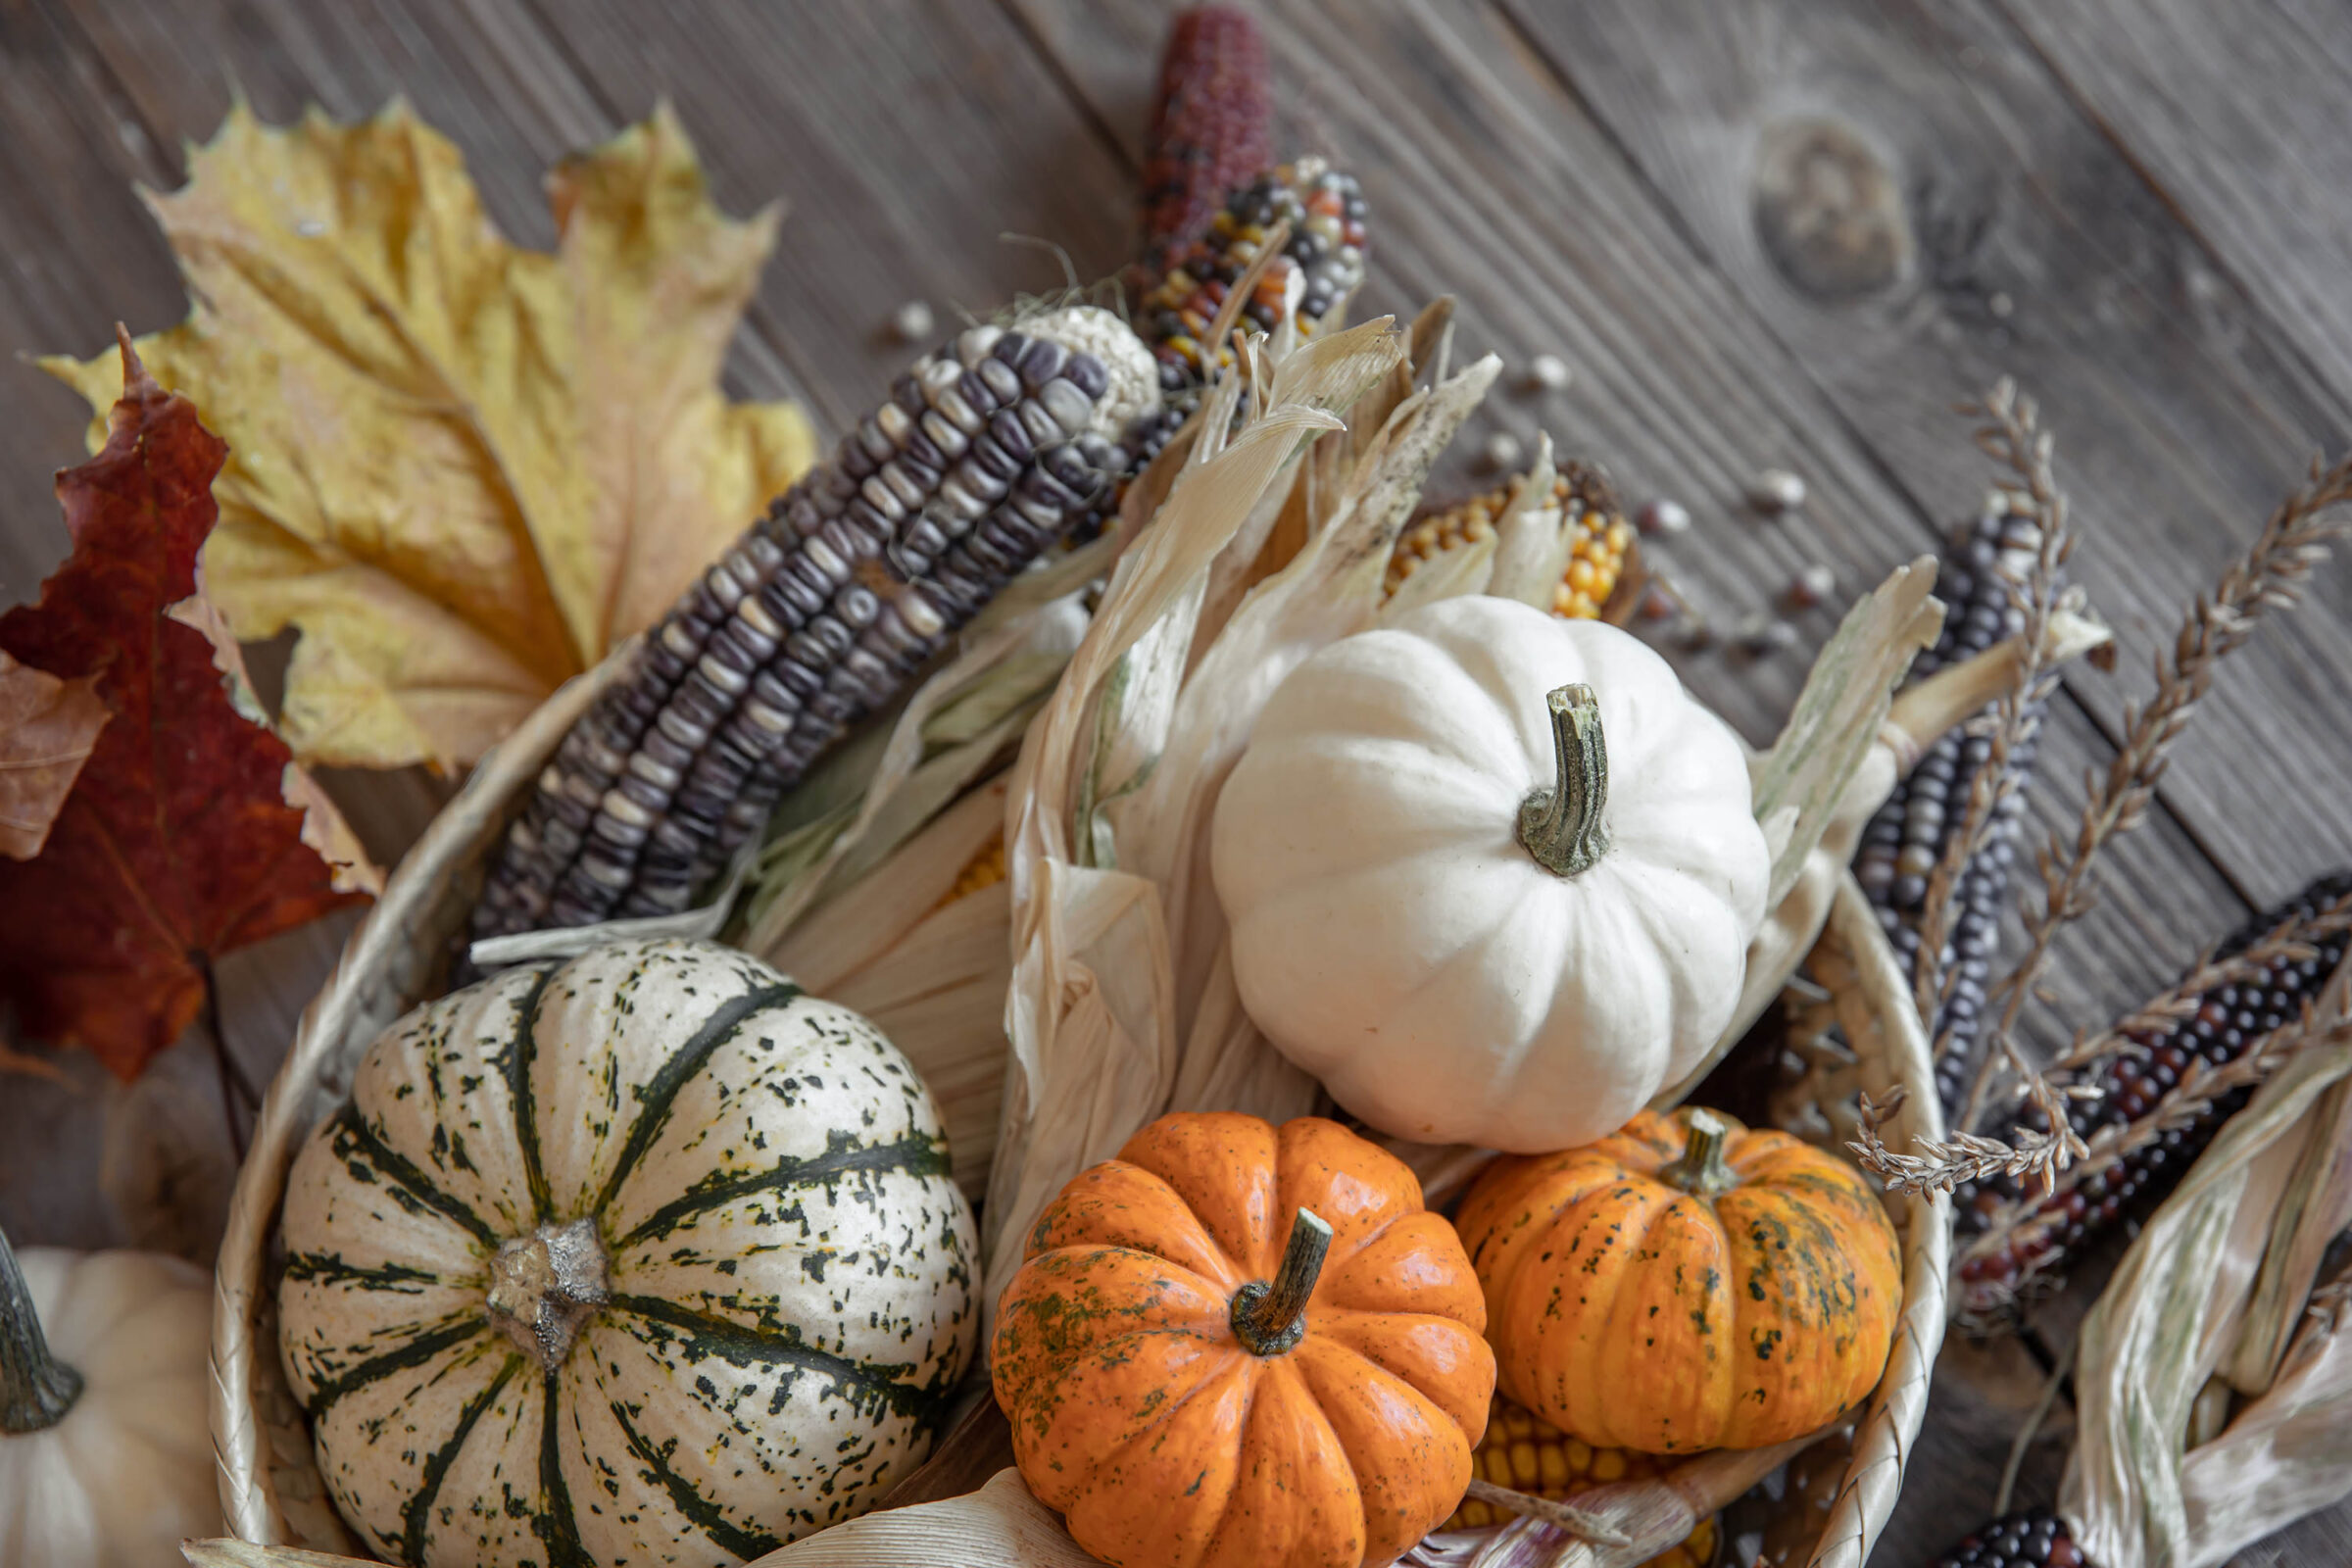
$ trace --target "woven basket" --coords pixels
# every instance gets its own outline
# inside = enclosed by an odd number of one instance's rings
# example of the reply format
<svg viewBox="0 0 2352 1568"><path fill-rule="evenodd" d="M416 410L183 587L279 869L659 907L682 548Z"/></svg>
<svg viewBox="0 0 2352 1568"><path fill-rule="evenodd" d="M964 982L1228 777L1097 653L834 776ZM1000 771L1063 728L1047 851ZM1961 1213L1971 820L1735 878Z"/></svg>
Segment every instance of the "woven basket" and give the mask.
<svg viewBox="0 0 2352 1568"><path fill-rule="evenodd" d="M376 1035L412 1007L439 993L452 944L465 927L486 856L569 726L626 661L625 649L559 691L486 759L406 857L303 1016L288 1055L269 1089L236 1189L217 1271L211 1417L225 1524L240 1541L354 1555L360 1547L338 1518L317 1468L305 1421L285 1384L276 1348L274 1241L288 1169L310 1128L346 1099L359 1058ZM1930 1378L1944 1327L1948 1232L1942 1197L1888 1199L1903 1244L1906 1300L1886 1376L1852 1432L1843 1479L1826 1510L1809 1556L1788 1557L1826 1568L1859 1568L1891 1510L1926 1406ZM1875 918L1848 878L1810 959L1813 978L1828 990L1854 1052L1817 1052L1800 1097L1825 1142L1850 1122L1852 1094L1864 1089L1883 1102L1899 1085L1908 1099L1885 1131L1893 1144L1941 1131L1926 1038ZM1683 1488L1699 1507L1717 1507L1757 1480L1755 1456L1725 1453L1687 1464ZM1565 1560L1593 1568L1626 1568L1648 1554L1581 1545Z"/></svg>
<svg viewBox="0 0 2352 1568"><path fill-rule="evenodd" d="M337 1516L318 1470L306 1424L285 1383L276 1348L272 1252L288 1170L311 1127L347 1098L358 1061L374 1037L416 1004L436 994L455 939L466 927L485 858L573 722L632 657L633 642L557 691L480 763L401 862L301 1018L291 1049L267 1092L236 1186L217 1265L210 1415L225 1525L239 1541L351 1554L359 1548Z"/></svg>

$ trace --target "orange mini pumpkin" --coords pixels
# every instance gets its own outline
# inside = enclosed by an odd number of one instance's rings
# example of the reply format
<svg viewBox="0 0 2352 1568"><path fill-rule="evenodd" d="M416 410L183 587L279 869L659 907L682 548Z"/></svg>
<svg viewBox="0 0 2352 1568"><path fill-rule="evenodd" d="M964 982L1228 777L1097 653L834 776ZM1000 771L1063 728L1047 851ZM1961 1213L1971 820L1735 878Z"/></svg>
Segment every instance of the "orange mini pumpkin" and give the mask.
<svg viewBox="0 0 2352 1568"><path fill-rule="evenodd" d="M1500 1160L1480 1177L1456 1219L1484 1289L1504 1394L1584 1442L1657 1453L1766 1446L1814 1430L1865 1398L1883 1373L1903 1294L1896 1235L1880 1200L1856 1169L1781 1132L1751 1132L1720 1113L1692 1108L1672 1119L1644 1111L1617 1134L1574 1151Z"/></svg>
<svg viewBox="0 0 2352 1568"><path fill-rule="evenodd" d="M1328 1119L1300 1118L1276 1127L1247 1114L1168 1115L1138 1133L1115 1158L1080 1174L1045 1210L1001 1302L991 1356L996 1398L1009 1419L1019 1472L1040 1500L1061 1511L1076 1542L1116 1568L1354 1568L1393 1560L1447 1516L1467 1488L1494 1379L1478 1284L1458 1239L1443 1217L1425 1210L1418 1181L1398 1159Z"/></svg>

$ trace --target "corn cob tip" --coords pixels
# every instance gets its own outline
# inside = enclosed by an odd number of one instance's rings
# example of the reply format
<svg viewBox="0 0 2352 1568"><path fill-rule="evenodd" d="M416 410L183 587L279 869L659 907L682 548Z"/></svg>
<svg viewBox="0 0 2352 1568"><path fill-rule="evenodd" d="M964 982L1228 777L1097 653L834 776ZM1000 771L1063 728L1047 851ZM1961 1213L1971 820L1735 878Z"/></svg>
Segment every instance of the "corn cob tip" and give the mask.
<svg viewBox="0 0 2352 1568"><path fill-rule="evenodd" d="M1018 319L1014 328L1030 336L1055 342L1074 354L1091 354L1102 363L1108 375L1108 385L1097 401L1090 430L1115 442L1132 424L1157 408L1162 398L1157 370L1149 349L1125 320L1112 312L1096 306L1074 304Z"/></svg>
<svg viewBox="0 0 2352 1568"><path fill-rule="evenodd" d="M1202 5L1187 8L1175 17L1162 53L1143 172L1144 267L1155 274L1169 258L1198 242L1228 191L1246 182L1271 162L1272 106L1268 50L1262 33L1249 13L1232 6Z"/></svg>

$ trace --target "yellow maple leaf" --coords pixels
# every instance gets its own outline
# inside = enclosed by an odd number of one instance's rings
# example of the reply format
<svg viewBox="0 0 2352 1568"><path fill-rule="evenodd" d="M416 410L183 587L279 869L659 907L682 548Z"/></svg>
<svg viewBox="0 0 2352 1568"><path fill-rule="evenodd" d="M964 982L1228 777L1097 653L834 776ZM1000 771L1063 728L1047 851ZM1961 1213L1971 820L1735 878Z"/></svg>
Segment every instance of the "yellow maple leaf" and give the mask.
<svg viewBox="0 0 2352 1568"><path fill-rule="evenodd" d="M553 255L514 248L490 223L456 147L397 102L368 122L341 126L314 112L293 127L265 126L241 103L192 160L185 187L146 198L176 254L194 304L185 322L136 345L155 377L193 402L232 450L215 488L221 518L203 555L208 592L242 640L298 628L278 728L305 761L345 765L469 764L558 685L650 621L814 458L813 434L795 406L730 404L715 387L726 346L775 238L776 209L738 222L711 205L692 147L667 107L549 176L560 240ZM103 413L121 389L113 351L87 362L44 361Z"/></svg>

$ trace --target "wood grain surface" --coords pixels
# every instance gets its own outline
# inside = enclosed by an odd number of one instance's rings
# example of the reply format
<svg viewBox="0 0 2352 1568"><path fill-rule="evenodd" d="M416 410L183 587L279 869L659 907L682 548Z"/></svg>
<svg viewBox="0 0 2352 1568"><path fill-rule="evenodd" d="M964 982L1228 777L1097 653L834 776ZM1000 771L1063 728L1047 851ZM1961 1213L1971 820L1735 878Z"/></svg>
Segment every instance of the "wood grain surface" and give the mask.
<svg viewBox="0 0 2352 1568"><path fill-rule="evenodd" d="M1565 453L1598 459L1633 499L1676 498L1697 522L1651 557L1718 627L1771 609L1798 569L1826 564L1849 596L1936 544L1992 477L1949 407L2010 373L2043 401L2082 530L2076 569L2123 639L2118 672L2072 671L2045 729L2035 819L2066 828L2183 609L2320 451L2352 441L2352 13L2325 0L1281 0L1258 7L1274 52L1284 149L1326 152L1361 176L1374 217L1373 271L1358 316L1457 296L1457 352L1565 358L1567 389L1498 394L1469 435L1551 433ZM401 95L462 146L495 219L518 242L549 242L543 171L667 98L698 144L728 211L785 205L784 234L728 366L739 394L800 397L829 434L873 401L907 354L888 325L903 301L924 299L943 320L1117 270L1131 251L1136 166L1166 6L1136 0L880 0L854 5L558 0L5 0L0 34L0 602L27 599L66 547L49 476L79 454L86 421L76 400L23 360L170 324L186 307L173 267L134 186L169 188L238 94L274 122L312 106L351 119ZM2062 941L2040 1039L2103 1019L2160 985L2196 948L2352 853L2352 566L2323 567L2306 607L2228 663L2146 825L2108 860L2102 906ZM0 1221L18 1241L208 1248L228 1150L213 1043L192 1035L132 1090L69 1057L52 1078L0 1077ZM1875 1560L1917 1563L1983 1512L2040 1370L2014 1342L1952 1350L1903 1501ZM222 963L225 1050L245 1078L266 1081L344 927L329 921ZM1836 606L1795 615L1799 645L1762 658L1670 649L1690 684L1755 741L1770 738ZM373 849L396 857L449 789L418 773L327 776ZM2336 1509L2244 1555L2294 1568L2352 1560L2352 1510ZM1741 499L1764 466L1802 474L1810 497L1796 515L1766 521ZM2064 1408L2026 1467L2021 1498L2052 1494L2066 1448ZM2081 1287L2037 1314L2044 1339L2062 1344L2087 1296ZM1458 460L1438 487L1473 482Z"/></svg>

